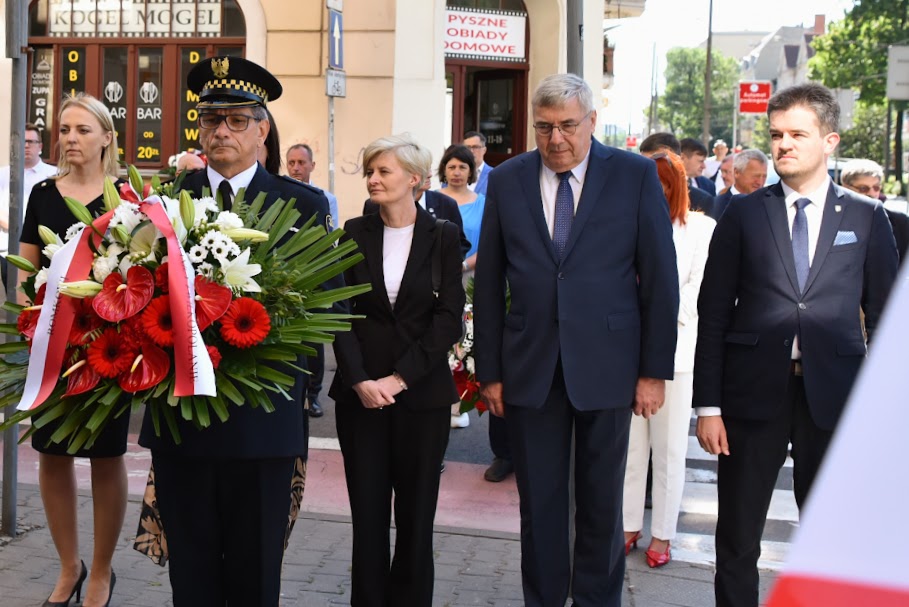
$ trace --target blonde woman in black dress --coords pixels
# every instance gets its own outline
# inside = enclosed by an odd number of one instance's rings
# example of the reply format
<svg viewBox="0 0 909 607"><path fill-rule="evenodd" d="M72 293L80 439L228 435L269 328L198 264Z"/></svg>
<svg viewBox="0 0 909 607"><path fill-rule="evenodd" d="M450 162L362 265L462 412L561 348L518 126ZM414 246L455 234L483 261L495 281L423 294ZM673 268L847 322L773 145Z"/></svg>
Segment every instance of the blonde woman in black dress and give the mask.
<svg viewBox="0 0 909 607"><path fill-rule="evenodd" d="M83 607L108 606L115 581L111 563L124 518L127 495L127 478L123 455L126 450L129 415L122 415L118 420L113 420L90 449L80 451L76 457L90 457L94 522L94 551L91 563L90 575L80 556L77 525L77 490L73 456L66 455L66 445L50 443L49 438L56 428L52 422L33 434L32 446L39 452L39 484L49 527L60 561L60 571L55 586L42 607L68 606L73 598L84 598ZM64 195L84 203L93 216L103 212L103 189L105 177L118 178L118 147L113 122L107 108L98 100L88 95L80 94L64 100L57 123L59 142L59 175L36 185L30 196L20 244L21 255L38 267L48 267L49 261L42 253L43 244L38 233L38 225L44 225L63 238L67 229L77 221L64 203ZM86 577L89 582L82 593Z"/></svg>

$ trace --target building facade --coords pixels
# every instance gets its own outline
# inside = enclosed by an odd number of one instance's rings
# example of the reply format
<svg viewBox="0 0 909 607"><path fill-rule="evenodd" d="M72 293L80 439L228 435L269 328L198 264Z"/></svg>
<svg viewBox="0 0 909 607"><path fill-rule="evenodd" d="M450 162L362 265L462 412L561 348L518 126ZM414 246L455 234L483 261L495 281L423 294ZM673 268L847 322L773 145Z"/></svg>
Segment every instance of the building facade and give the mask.
<svg viewBox="0 0 909 607"><path fill-rule="evenodd" d="M150 172L166 168L169 156L198 144L194 97L185 87L185 74L198 62L216 54L242 55L267 67L284 85L284 95L269 106L281 136L282 152L295 143L308 143L315 152L314 184L328 189L331 169L343 220L358 213L366 196L360 161L363 148L373 139L391 133L411 132L439 158L446 146L468 130L481 130L489 137L487 159L494 165L533 146L529 95L544 76L566 70L566 0L345 0L342 7L343 27L332 28L325 0L30 0L29 5L29 79L27 95L29 120L44 128L45 157L56 158L53 119L63 95L86 90L106 103L114 116L122 159ZM584 0L584 76L595 91L603 87L602 23L607 0ZM329 158L329 103L326 94L326 73L332 44L341 49L347 94L334 100L334 159ZM8 141L9 101L0 99L0 135ZM0 61L0 77L9 82L9 60Z"/></svg>

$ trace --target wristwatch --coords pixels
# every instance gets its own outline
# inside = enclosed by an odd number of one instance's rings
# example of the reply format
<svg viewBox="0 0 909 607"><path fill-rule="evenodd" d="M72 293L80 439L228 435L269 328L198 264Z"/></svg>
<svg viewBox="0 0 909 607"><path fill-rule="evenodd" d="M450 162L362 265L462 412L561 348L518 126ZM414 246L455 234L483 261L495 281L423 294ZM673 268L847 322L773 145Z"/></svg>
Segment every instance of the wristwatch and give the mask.
<svg viewBox="0 0 909 607"><path fill-rule="evenodd" d="M398 383L402 390L407 390L408 388L407 384L405 383L403 379L397 372L393 372L392 376Z"/></svg>

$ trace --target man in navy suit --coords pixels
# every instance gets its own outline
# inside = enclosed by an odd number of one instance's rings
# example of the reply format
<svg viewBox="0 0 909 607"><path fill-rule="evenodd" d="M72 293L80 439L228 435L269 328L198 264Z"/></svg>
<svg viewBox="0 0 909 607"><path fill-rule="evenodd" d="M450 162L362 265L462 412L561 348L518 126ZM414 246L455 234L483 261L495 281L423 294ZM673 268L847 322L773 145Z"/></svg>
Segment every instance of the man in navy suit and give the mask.
<svg viewBox="0 0 909 607"><path fill-rule="evenodd" d="M672 378L679 296L675 254L667 204L652 160L604 146L592 139L597 119L591 89L572 73L545 77L532 99L537 149L499 164L490 177L480 241L474 300L477 372L483 396L493 414L507 418L522 519L522 572L525 606L534 607L564 606L571 585L575 606L620 606L624 572L621 496L632 411L650 417L663 403L665 380ZM576 441L575 491L577 495L573 573L569 550L569 465L572 431ZM506 284L510 289L510 306L506 312Z"/></svg>
<svg viewBox="0 0 909 607"><path fill-rule="evenodd" d="M698 412L697 435L702 448L719 456L715 594L717 607L758 607L760 539L776 481L791 441L794 464L794 494L799 507L803 506L867 349L865 336L872 337L896 274L898 256L891 228L881 203L852 193L830 182L825 163L840 141L836 129L840 111L835 96L823 86L808 83L777 92L768 106L773 161L781 182L732 201L714 232L699 298L699 329L694 372L694 404Z"/></svg>
<svg viewBox="0 0 909 607"><path fill-rule="evenodd" d="M487 137L478 131L469 131L464 134L463 144L470 149L474 157L476 166L476 180L473 184L469 184L468 187L479 195L487 194L488 176L494 168L485 163Z"/></svg>
<svg viewBox="0 0 909 607"><path fill-rule="evenodd" d="M679 141L673 134L666 132L658 132L650 135L641 142L639 150L642 155L651 157L662 152L671 151L677 155L681 155L681 147ZM688 188L690 203L690 210L702 212L712 218L717 219L714 212L714 197L697 187L692 186L689 179Z"/></svg>
<svg viewBox="0 0 909 607"><path fill-rule="evenodd" d="M692 138L684 138L680 140L681 158L685 168L689 183L692 188L698 188L706 192L711 196L716 196L716 186L713 180L702 175L706 165L707 150L704 144L697 140Z"/></svg>
<svg viewBox="0 0 909 607"><path fill-rule="evenodd" d="M714 213L712 217L718 221L734 197L749 194L763 187L767 179L768 160L766 155L758 149L749 149L736 154L733 159L733 168L734 180L732 185L716 197L713 205Z"/></svg>

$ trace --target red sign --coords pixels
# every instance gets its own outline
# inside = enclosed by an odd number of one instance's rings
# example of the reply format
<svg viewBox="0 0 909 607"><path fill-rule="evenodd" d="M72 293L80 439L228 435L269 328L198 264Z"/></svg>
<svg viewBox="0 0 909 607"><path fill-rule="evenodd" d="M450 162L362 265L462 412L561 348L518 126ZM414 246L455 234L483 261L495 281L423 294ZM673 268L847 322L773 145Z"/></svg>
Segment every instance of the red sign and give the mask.
<svg viewBox="0 0 909 607"><path fill-rule="evenodd" d="M637 137L633 136L627 136L626 139L626 148L633 148L637 146Z"/></svg>
<svg viewBox="0 0 909 607"><path fill-rule="evenodd" d="M772 82L755 81L757 82L739 82L739 112L745 114L762 114L766 113L769 100L772 94Z"/></svg>

